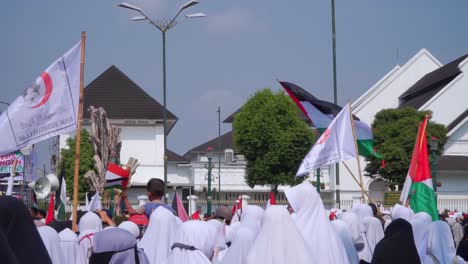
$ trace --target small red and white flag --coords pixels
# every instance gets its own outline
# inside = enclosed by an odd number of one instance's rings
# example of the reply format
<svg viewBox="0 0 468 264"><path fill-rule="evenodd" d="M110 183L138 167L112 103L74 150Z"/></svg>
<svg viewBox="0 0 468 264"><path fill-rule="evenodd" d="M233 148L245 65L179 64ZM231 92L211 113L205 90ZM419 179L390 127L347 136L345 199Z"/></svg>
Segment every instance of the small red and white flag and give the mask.
<svg viewBox="0 0 468 264"><path fill-rule="evenodd" d="M109 163L107 169L107 171L105 177L105 188L108 189L116 188L120 189L124 189L127 187L129 178L130 172L129 170L126 170L115 164L111 163Z"/></svg>

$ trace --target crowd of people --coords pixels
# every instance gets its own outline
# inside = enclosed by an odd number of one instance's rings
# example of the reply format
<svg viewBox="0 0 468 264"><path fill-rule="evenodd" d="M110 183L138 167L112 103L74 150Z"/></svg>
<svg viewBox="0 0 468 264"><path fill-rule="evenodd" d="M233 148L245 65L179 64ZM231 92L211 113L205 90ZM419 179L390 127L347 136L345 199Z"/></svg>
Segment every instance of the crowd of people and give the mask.
<svg viewBox="0 0 468 264"><path fill-rule="evenodd" d="M132 208L124 194L123 198L131 217L117 226L105 211L78 213L78 233L71 231L71 221L53 221L47 225L41 220L33 220L32 215L37 215L37 210L31 211L19 200L11 196L0 197L0 263L50 263L57 264L82 263L197 264L213 263L218 264L290 264L315 263L319 264L396 263L427 264L438 263L443 264L468 263L468 219L444 217L435 222L426 212L415 213L407 207L397 205L389 212L382 214L375 205L355 204L349 212L334 209L326 212L319 195L311 184L305 182L284 191L290 206L270 205L265 209L251 204L233 212L229 207L220 206L206 221L192 220L182 222L175 214L173 209L160 200L164 195L164 182L153 178L148 184L147 189L151 201L140 207Z"/></svg>

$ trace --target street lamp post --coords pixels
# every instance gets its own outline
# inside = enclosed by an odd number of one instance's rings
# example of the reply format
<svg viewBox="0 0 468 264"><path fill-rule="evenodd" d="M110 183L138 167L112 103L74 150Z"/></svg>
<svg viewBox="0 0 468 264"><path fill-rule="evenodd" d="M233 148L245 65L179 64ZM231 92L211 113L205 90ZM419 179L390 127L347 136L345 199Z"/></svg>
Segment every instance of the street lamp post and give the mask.
<svg viewBox="0 0 468 264"><path fill-rule="evenodd" d="M208 175L208 181L207 200L207 213L210 214L212 213L212 191L211 187L212 175L212 169L213 167L211 162L213 153L212 151L212 147L208 147L207 151L208 167L207 165Z"/></svg>
<svg viewBox="0 0 468 264"><path fill-rule="evenodd" d="M437 164L438 144L438 138L434 136L431 139L430 145L432 164L431 169L432 173L433 189L436 194L437 190Z"/></svg>
<svg viewBox="0 0 468 264"><path fill-rule="evenodd" d="M165 195L165 201L167 204L167 141L166 137L167 129L167 122L166 99L166 32L173 28L187 19L192 18L198 18L207 16L203 13L196 13L187 15L182 19L178 21L176 20L182 11L190 7L199 3L197 0L192 0L181 6L179 10L175 16L170 20L165 19L153 20L148 17L141 8L127 3L122 3L117 6L135 11L142 15L131 18L132 21L147 21L161 32L162 36L163 77L163 120L164 146L163 153L164 171Z"/></svg>

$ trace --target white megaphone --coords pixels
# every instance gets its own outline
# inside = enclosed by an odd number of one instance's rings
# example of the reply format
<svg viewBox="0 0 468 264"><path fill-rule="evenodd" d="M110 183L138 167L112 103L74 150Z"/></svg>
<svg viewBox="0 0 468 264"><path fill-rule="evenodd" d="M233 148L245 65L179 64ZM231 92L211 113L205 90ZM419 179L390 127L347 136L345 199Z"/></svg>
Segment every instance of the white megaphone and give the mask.
<svg viewBox="0 0 468 264"><path fill-rule="evenodd" d="M54 192L58 190L59 186L59 181L56 175L52 174L48 174L48 175L38 178L37 181L31 182L27 186L32 189L35 193L37 197L41 199L46 197L47 196L52 192Z"/></svg>

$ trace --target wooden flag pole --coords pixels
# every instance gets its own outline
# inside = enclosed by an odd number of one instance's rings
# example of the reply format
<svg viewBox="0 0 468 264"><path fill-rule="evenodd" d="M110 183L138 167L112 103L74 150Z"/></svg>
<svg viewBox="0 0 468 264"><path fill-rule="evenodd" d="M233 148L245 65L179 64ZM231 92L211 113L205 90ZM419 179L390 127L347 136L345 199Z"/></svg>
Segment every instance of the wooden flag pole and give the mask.
<svg viewBox="0 0 468 264"><path fill-rule="evenodd" d="M352 172L348 166L343 160L342 163L355 181L360 187L361 190L368 199L370 202L375 204L375 202L371 199L369 195L362 187L362 186L358 180Z"/></svg>
<svg viewBox="0 0 468 264"><path fill-rule="evenodd" d="M356 159L358 167L359 176L361 189L361 192L363 196L362 198L364 199L365 193L363 183L361 168L359 154L358 149L356 131L353 116L352 112L351 105L349 102L348 104L350 115L352 130L354 141L356 153Z"/></svg>
<svg viewBox="0 0 468 264"><path fill-rule="evenodd" d="M79 172L80 158L81 128L83 112L83 104L84 82L84 68L85 52L85 48L86 32L83 31L81 38L81 47L80 70L80 87L79 98L78 115L76 135L76 141L74 169L73 190L73 214L72 227L74 232L78 231L77 225L77 221L78 215L77 217L78 199L78 184Z"/></svg>

